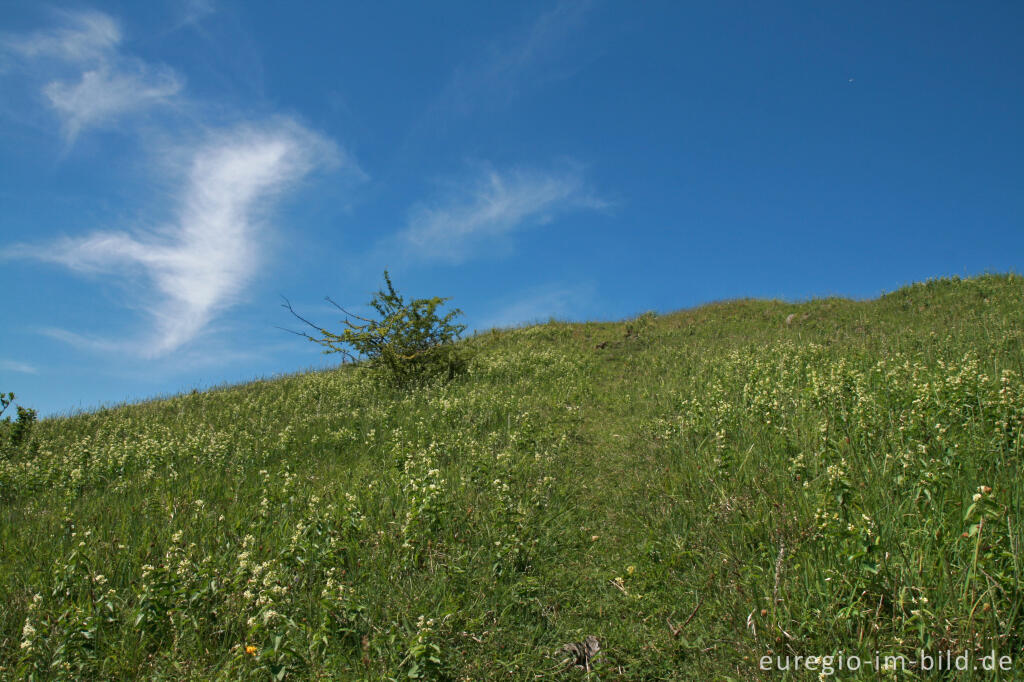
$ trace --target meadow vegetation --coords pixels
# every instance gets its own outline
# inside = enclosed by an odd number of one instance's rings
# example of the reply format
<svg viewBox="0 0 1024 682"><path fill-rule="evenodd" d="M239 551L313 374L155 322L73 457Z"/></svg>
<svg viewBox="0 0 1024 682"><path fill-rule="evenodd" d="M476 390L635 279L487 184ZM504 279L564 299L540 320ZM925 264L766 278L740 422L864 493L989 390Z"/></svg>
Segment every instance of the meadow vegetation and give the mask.
<svg viewBox="0 0 1024 682"><path fill-rule="evenodd" d="M915 284L870 302L830 298L797 304L746 299L616 323L548 324L477 334L459 343L465 371L412 386L395 386L358 365L40 421L19 441L0 444L0 676L7 678L308 679L783 679L757 667L764 654L908 654L918 649L1006 653L1024 667L1022 464L1024 449L1024 281L1020 276L986 276ZM558 649L592 635L601 643L588 671L566 666ZM891 671L891 679L916 679L917 671Z"/></svg>

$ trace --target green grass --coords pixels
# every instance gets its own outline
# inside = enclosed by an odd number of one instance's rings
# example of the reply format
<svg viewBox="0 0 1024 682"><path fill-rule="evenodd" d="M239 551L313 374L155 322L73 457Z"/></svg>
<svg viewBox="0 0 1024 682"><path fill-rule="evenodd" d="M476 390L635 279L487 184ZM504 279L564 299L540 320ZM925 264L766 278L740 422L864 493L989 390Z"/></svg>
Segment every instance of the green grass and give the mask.
<svg viewBox="0 0 1024 682"><path fill-rule="evenodd" d="M1022 468L1024 421L1024 279L1011 275L932 281L864 302L833 298L798 304L747 299L617 323L559 323L481 334L467 340L469 371L452 382L403 391L383 385L358 366L289 377L39 422L28 446L0 457L0 676L9 678L302 679L817 679L818 673L759 671L762 655L901 654L916 662L918 651L1009 655L1024 670ZM564 668L558 649L591 634L602 646L590 672ZM882 674L866 668L838 679L878 679ZM916 680L920 671L909 669L889 677Z"/></svg>

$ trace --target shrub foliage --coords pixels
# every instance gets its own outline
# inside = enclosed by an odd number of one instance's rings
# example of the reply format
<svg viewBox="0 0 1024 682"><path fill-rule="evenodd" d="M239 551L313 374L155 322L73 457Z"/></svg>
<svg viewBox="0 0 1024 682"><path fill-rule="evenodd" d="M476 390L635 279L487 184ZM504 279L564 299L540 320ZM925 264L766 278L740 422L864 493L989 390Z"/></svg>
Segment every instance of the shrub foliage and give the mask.
<svg viewBox="0 0 1024 682"><path fill-rule="evenodd" d="M396 385L403 386L441 376L452 378L464 364L455 342L466 328L454 320L463 312L456 308L443 313L441 309L449 299L441 297L422 298L406 301L395 289L389 274L385 269L384 275L385 287L375 293L369 304L377 316L369 318L350 313L328 297L327 301L344 313L343 327L338 333L325 329L298 315L286 300L284 306L296 317L318 332L316 336L303 332L297 334L325 347L324 353L341 353L346 360L365 360L371 368L379 371Z"/></svg>
<svg viewBox="0 0 1024 682"><path fill-rule="evenodd" d="M37 414L35 410L16 405L17 419L12 423L10 417L6 417L0 420L0 454L9 446L17 447L28 441L33 427L36 421ZM12 393L0 393L0 417L11 406L16 396Z"/></svg>

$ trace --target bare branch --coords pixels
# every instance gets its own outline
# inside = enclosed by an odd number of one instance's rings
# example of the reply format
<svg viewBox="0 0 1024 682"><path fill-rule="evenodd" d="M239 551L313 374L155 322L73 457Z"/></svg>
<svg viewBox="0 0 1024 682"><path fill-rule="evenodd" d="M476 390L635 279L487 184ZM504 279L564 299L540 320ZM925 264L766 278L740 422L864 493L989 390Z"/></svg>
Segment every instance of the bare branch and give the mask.
<svg viewBox="0 0 1024 682"><path fill-rule="evenodd" d="M315 337L306 332L297 331L281 327L277 328L325 346L330 349L328 352L342 353L343 357L355 362L356 358L352 353L340 345L339 337L318 326L314 323L298 314L294 309L287 298L282 296L284 302L281 306L289 311L293 316L312 328L316 330L321 334L321 338Z"/></svg>
<svg viewBox="0 0 1024 682"><path fill-rule="evenodd" d="M373 323L373 320L368 319L354 314L346 310L334 301L328 296L325 296L325 300L330 303L335 307L346 315L362 321L369 323Z"/></svg>
<svg viewBox="0 0 1024 682"><path fill-rule="evenodd" d="M284 303L280 306L286 309L295 317L310 327L322 332L323 331L321 327L308 320L297 313L292 306L289 300L285 296L281 296Z"/></svg>

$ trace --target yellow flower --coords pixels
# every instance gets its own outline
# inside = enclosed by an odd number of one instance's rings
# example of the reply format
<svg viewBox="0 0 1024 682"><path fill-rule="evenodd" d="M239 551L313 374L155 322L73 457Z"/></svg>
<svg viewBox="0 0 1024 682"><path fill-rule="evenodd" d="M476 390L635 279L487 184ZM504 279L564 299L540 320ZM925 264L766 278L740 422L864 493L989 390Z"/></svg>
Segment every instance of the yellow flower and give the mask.
<svg viewBox="0 0 1024 682"><path fill-rule="evenodd" d="M245 650L246 654L254 656L258 653L258 648L253 645L246 645Z"/></svg>

